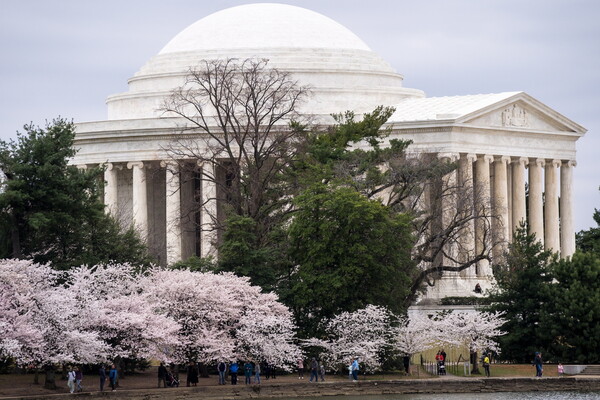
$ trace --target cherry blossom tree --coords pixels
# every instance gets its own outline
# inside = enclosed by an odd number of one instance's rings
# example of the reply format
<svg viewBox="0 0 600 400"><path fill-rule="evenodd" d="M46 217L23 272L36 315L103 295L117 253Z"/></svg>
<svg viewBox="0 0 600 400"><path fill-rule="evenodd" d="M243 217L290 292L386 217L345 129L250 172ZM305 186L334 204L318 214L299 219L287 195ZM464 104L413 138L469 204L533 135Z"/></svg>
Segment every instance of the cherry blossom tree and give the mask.
<svg viewBox="0 0 600 400"><path fill-rule="evenodd" d="M410 356L433 348L438 338L436 331L432 329L436 322L424 315L415 313L400 320L398 325L394 330L394 337L393 344L395 348L405 355Z"/></svg>
<svg viewBox="0 0 600 400"><path fill-rule="evenodd" d="M479 311L469 312L458 312L454 311L440 318L435 324L439 328L438 332L444 332L444 335L438 335L438 340L453 345L465 346L469 349L472 366L472 373L479 373L478 364L478 352L489 350L500 354L501 349L494 339L505 334L500 328L507 321L502 318L502 313L498 312L483 312Z"/></svg>
<svg viewBox="0 0 600 400"><path fill-rule="evenodd" d="M354 312L344 312L334 317L326 323L325 330L328 338L324 340L315 338L304 341L305 346L316 346L325 350L321 355L322 360L332 368L338 370L347 365L357 356L365 371L376 371L381 367L383 352L389 344L392 332L390 321L391 313L384 307L370 305Z"/></svg>
<svg viewBox="0 0 600 400"><path fill-rule="evenodd" d="M0 307L0 324L2 331L2 351L8 356L14 358L17 364L28 365L38 368L43 366L46 370L46 388L55 388L53 365L61 363L90 363L105 357L105 348L97 332L82 329L82 318L85 318L69 290L63 286L58 285L59 274L46 265L41 265L25 260L0 260L0 279L2 287L2 307Z"/></svg>
<svg viewBox="0 0 600 400"><path fill-rule="evenodd" d="M249 278L235 276L231 273L223 273L219 274L194 272L187 270L165 270L156 268L141 283L150 300L158 304L164 313L179 323L180 328L177 334L177 343L169 347L169 355L178 362L191 361L213 362L220 360L231 360L248 359L263 360L286 369L300 354L300 348L293 343L295 328L290 310L279 302L276 295L271 293L262 293L260 287L250 285Z"/></svg>
<svg viewBox="0 0 600 400"><path fill-rule="evenodd" d="M105 344L106 358L113 361L120 358L151 358L167 360L164 350L176 343L176 333L179 329L178 323L166 316L159 305L149 300L141 285L141 274L130 264L110 264L90 267L84 266L72 269L67 273L66 280L70 296L75 299L79 310L84 316L81 320L81 328L92 332L96 332Z"/></svg>

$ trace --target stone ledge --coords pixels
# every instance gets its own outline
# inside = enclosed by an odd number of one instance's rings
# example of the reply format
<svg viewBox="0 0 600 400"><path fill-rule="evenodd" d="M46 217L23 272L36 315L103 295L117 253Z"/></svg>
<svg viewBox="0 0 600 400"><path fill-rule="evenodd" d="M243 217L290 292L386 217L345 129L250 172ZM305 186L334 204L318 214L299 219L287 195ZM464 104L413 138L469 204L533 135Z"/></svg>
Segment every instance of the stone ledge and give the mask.
<svg viewBox="0 0 600 400"><path fill-rule="evenodd" d="M325 396L402 394L431 393L523 392L536 391L600 391L600 377L585 378L581 377L564 377L561 378L468 378L404 380L344 382L326 382L311 384L306 382L281 384L222 386L210 386L187 388L132 390L125 390L71 394L62 394L10 397L0 397L4 400L29 400L72 399L110 399L119 400L123 399L142 400L177 400L198 398L209 399L238 399Z"/></svg>

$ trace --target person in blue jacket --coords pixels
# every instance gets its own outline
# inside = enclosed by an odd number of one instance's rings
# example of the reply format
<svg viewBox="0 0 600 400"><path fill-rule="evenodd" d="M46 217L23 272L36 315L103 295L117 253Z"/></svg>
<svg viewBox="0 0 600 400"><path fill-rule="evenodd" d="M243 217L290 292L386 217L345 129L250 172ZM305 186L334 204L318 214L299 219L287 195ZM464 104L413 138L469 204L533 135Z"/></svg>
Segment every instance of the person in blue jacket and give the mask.
<svg viewBox="0 0 600 400"><path fill-rule="evenodd" d="M109 373L109 378L112 391L115 391L118 379L118 373L115 364L112 364Z"/></svg>

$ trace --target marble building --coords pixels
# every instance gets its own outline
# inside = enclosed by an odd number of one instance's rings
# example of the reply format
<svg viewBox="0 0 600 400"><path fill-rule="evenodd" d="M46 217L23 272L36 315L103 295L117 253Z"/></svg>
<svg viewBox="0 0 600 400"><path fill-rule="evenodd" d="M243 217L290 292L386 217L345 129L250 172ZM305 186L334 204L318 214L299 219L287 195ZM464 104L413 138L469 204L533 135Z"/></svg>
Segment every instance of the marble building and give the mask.
<svg viewBox="0 0 600 400"><path fill-rule="evenodd" d="M586 132L584 128L524 92L513 92L429 98L420 90L403 87L403 77L349 30L327 17L299 7L277 4L251 4L227 9L208 16L191 25L176 36L130 78L128 91L107 97L108 118L103 121L78 123L75 145L79 150L73 162L80 167L105 164L105 202L108 210L125 224L134 224L162 264L172 263L193 255L206 256L216 253L213 245L214 233L200 229L182 218L183 211L191 204L190 198L198 192L208 201L196 215L202 226L217 206L213 200L215 187L207 181L182 179L166 152L180 121L161 112L161 105L172 90L181 85L189 69L203 59L254 58L269 59L269 66L290 72L301 82L312 87L312 95L300 112L324 118L332 113L351 110L359 114L373 110L378 105L394 106L396 110L388 122L393 136L413 140L412 150L459 162L457 178L471 181L486 193L490 206L498 210L500 223L494 225L495 237L508 239L516 226L527 217L529 229L549 248L566 257L575 251L572 190L577 140ZM449 295L470 295L476 282L487 288L492 278L489 266L482 265L459 273L446 273L429 291L426 297L437 298ZM529 190L526 202L526 182Z"/></svg>

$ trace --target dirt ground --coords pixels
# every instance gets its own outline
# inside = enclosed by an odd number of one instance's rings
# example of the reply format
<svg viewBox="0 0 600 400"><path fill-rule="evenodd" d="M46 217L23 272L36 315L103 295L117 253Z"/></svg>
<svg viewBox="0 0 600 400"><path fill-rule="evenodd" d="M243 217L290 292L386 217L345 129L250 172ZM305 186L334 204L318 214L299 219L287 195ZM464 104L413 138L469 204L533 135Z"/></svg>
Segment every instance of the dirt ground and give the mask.
<svg viewBox="0 0 600 400"><path fill-rule="evenodd" d="M31 395L59 394L68 392L66 381L57 377L58 389L54 391L43 388L44 374L39 374L39 384L34 384L34 374L9 374L0 376L0 397L13 397ZM152 367L146 371L129 376L121 377L119 383L119 389L150 389L157 388L157 367ZM492 364L492 376L501 377L530 377L534 375L534 371L532 365ZM411 377L403 374L382 374L361 376L360 379L373 380L382 380L413 379L417 378L426 379L437 378L420 371L417 375L416 370ZM263 377L261 379L261 385L305 382L309 384L309 374L305 373L304 380L299 380L297 374L280 375L273 379L268 380ZM84 375L83 384L84 392L94 392L99 391L99 378L95 375ZM198 386L218 386L218 376L212 375L208 378L200 378ZM327 375L326 380L344 381L349 378L345 375ZM556 376L556 366L548 366L544 371L544 376ZM180 373L181 386L186 386L185 373ZM242 375L238 380L238 384L244 384L244 378ZM173 391L179 388L167 388L161 390ZM111 390L106 383L105 390Z"/></svg>

